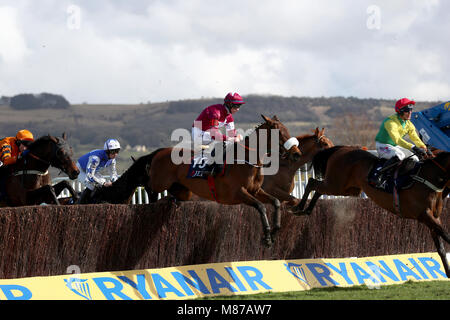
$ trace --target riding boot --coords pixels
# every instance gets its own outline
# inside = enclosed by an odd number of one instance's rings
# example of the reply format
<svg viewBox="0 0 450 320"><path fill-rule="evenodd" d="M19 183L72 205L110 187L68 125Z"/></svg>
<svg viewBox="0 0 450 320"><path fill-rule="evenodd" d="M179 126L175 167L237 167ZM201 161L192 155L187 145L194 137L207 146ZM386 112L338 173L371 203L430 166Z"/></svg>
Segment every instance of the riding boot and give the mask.
<svg viewBox="0 0 450 320"><path fill-rule="evenodd" d="M89 188L85 188L83 192L82 192L78 201L79 204L88 204L90 201L92 192Z"/></svg>
<svg viewBox="0 0 450 320"><path fill-rule="evenodd" d="M383 165L383 166L380 170L378 178L376 184L377 187L381 187L387 178L389 176L390 176L396 166L394 164L398 163L401 160L396 156L394 156L386 161Z"/></svg>

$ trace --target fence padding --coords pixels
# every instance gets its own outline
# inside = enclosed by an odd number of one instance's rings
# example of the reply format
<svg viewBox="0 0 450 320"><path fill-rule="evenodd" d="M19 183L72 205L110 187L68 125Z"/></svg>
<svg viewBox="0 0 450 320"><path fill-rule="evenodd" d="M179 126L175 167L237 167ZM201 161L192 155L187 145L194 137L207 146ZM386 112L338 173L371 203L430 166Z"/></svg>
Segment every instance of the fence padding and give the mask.
<svg viewBox="0 0 450 320"><path fill-rule="evenodd" d="M282 228L274 246L268 250L262 244L262 228L259 215L256 210L246 205L226 206L204 201L180 203L178 207L164 200L152 205L95 205L73 206L40 206L0 209L0 278L8 278L65 274L68 266L77 264L83 273L93 272L151 268L182 265L243 260L288 259L331 257L369 256L402 253L435 251L428 229L416 221L401 219L378 207L368 199L351 198L347 199L320 200L311 217L297 217L287 213L283 207L282 218ZM450 224L447 205L441 218L447 231ZM273 209L267 205L270 222Z"/></svg>

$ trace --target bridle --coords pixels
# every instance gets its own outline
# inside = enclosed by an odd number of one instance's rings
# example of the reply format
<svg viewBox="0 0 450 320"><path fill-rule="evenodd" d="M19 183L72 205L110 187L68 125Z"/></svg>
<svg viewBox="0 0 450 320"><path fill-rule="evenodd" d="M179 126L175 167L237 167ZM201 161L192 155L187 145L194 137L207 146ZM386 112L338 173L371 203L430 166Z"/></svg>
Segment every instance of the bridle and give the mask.
<svg viewBox="0 0 450 320"><path fill-rule="evenodd" d="M434 184L423 178L418 176L418 174L416 175L412 175L411 177L416 181L422 183L429 188L436 192L441 192L444 190L445 186L441 188L438 187L434 185ZM443 171L447 178L448 181L448 172L445 168L432 158L431 157L431 162L441 170Z"/></svg>

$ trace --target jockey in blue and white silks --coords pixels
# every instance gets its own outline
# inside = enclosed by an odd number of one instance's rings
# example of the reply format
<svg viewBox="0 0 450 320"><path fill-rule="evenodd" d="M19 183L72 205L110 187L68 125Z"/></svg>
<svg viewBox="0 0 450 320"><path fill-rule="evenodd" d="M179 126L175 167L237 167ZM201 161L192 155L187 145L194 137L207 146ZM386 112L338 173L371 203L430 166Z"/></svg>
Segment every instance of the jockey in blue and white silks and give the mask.
<svg viewBox="0 0 450 320"><path fill-rule="evenodd" d="M79 158L76 166L81 170L78 179L84 186L92 191L97 186L109 186L118 179L116 167L116 156L120 150L120 143L115 139L108 139L104 145L104 149L93 150ZM105 168L108 168L110 175L110 182L98 172Z"/></svg>

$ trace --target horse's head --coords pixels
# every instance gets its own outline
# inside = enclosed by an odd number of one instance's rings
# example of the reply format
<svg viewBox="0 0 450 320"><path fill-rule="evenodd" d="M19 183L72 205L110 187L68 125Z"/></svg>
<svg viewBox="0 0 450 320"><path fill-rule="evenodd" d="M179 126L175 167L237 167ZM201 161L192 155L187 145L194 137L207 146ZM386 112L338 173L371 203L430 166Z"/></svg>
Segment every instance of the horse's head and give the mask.
<svg viewBox="0 0 450 320"><path fill-rule="evenodd" d="M281 157L289 157L290 160L295 161L299 160L302 155L302 153L298 147L299 143L297 138L291 136L288 130L280 120L275 115L272 119L263 115L261 115L265 121L264 125L268 128L268 139L270 142L271 130L269 129L278 129L279 137L278 136Z"/></svg>
<svg viewBox="0 0 450 320"><path fill-rule="evenodd" d="M306 135L298 136L297 138L299 142L299 146L301 149L304 155L306 154L312 157L319 151L334 146L333 142L327 137L324 134L325 129L320 130L317 126L313 135Z"/></svg>
<svg viewBox="0 0 450 320"><path fill-rule="evenodd" d="M30 145L29 149L31 156L45 163L61 170L67 174L70 179L76 179L80 172L76 165L72 159L73 154L72 149L66 140L67 138L65 132L61 138L59 138L48 135L40 138Z"/></svg>

